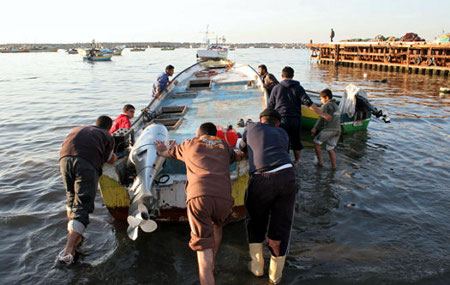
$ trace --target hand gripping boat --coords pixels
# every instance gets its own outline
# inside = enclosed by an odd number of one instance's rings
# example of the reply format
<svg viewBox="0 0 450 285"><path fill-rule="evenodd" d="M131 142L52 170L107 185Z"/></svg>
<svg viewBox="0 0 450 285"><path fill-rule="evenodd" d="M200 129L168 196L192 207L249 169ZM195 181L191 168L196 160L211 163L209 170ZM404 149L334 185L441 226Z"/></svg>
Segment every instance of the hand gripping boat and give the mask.
<svg viewBox="0 0 450 285"><path fill-rule="evenodd" d="M145 232L150 232L156 229L156 222L171 221L187 222L186 211L186 197L184 189L186 182L186 169L183 162L164 158L158 156L153 144L155 140L173 140L178 144L195 136L198 126L207 121L221 126L236 125L237 121L259 120L259 114L266 104L267 93L259 76L252 67L223 60L210 60L196 63L178 74L164 93L158 98L154 98L134 122L131 129L119 129L113 136L116 143L115 153L119 158L114 165L105 164L99 183L104 202L114 219L129 221L128 234L131 239L136 239L140 228ZM241 161L230 165L230 175L232 182L232 195L235 201L231 218L236 221L245 217L244 196L248 181L248 161ZM236 129L242 133L244 129L242 125Z"/></svg>

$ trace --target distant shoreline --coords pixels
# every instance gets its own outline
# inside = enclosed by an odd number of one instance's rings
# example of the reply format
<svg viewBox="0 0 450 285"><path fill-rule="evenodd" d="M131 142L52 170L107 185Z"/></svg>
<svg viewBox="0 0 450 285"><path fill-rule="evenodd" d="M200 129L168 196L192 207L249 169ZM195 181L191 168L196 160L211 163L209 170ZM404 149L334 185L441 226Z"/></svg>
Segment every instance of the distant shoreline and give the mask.
<svg viewBox="0 0 450 285"><path fill-rule="evenodd" d="M127 47L158 48L168 47L179 48L201 48L205 43L191 42L97 42L106 48L110 48L123 45ZM56 47L60 49L83 48L91 48L91 42L86 42L84 43L16 43L0 44L0 48L24 48L47 47ZM306 44L302 43L226 43L218 44L236 48L280 48L297 49L306 48Z"/></svg>

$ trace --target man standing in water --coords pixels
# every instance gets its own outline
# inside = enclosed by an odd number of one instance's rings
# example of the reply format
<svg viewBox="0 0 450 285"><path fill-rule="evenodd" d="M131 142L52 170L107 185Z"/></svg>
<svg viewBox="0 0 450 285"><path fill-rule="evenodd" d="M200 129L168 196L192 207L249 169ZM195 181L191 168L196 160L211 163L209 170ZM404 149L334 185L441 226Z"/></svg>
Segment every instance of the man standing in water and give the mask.
<svg viewBox="0 0 450 285"><path fill-rule="evenodd" d="M289 138L284 129L277 127L280 125L281 115L273 109L267 108L260 115L260 123L248 123L239 147L243 152L248 153L250 178L247 190L245 203L247 211L246 223L251 261L248 269L256 276L264 275L263 242L267 239L268 244L271 254L269 269L269 281L274 285L281 281L282 273L288 249L293 218L293 214L297 190L294 168L289 153Z"/></svg>
<svg viewBox="0 0 450 285"><path fill-rule="evenodd" d="M186 164L187 174L186 192L187 214L191 231L191 239L189 243L190 248L197 253L200 283L204 285L215 284L213 272L216 258L222 239L222 228L232 211L234 200L231 194L232 189L229 169L229 165L240 158L229 145L217 136L217 130L215 125L211 123L203 123L198 130L197 137L184 141L180 144L169 148L161 141L156 141L155 146L159 156L180 160Z"/></svg>
<svg viewBox="0 0 450 285"><path fill-rule="evenodd" d="M60 169L63 181L66 191L67 201L68 235L65 249L61 251L57 258L61 263L70 264L74 262L75 250L74 248L82 242L82 235L84 231L89 223L89 214L93 212L94 208L94 202L98 185L98 180L102 173L102 166L104 162L112 163L117 159L113 152L114 148L114 141L112 137L108 132L112 124L112 119L107 116L100 116L96 121L96 126L83 126L75 128L71 131L64 141L60 153Z"/></svg>
<svg viewBox="0 0 450 285"><path fill-rule="evenodd" d="M273 74L269 73L268 73L266 65L262 64L258 66L258 71L262 79L264 88L266 89L268 96L269 99L270 97L270 95L273 88L275 86L279 83L275 76Z"/></svg>
<svg viewBox="0 0 450 285"><path fill-rule="evenodd" d="M287 66L282 69L282 81L273 88L268 105L268 107L276 110L282 115L280 127L286 130L289 136L290 145L294 153L295 159L294 163L296 164L300 163L300 153L303 148L301 141L301 105L305 105L325 119L330 120L331 116L322 112L312 101L298 81L293 80L294 75L294 71L291 67Z"/></svg>
<svg viewBox="0 0 450 285"><path fill-rule="evenodd" d="M160 98L161 94L168 86L170 84L169 77L173 76L174 72L174 66L170 65L169 65L165 68L165 72L164 72L158 76L157 80L154 82L152 90L152 97L156 98Z"/></svg>

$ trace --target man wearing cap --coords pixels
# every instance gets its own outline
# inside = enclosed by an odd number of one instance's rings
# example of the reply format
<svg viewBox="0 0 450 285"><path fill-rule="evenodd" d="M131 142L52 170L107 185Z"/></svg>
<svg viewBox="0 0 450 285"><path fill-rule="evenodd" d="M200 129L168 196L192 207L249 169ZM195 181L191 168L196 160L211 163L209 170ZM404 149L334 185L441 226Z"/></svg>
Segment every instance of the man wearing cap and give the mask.
<svg viewBox="0 0 450 285"><path fill-rule="evenodd" d="M246 126L239 149L248 154L249 160L249 170L250 178L247 190L245 203L247 211L246 224L251 261L248 269L256 276L264 275L263 244L266 238L271 255L269 270L269 280L273 285L280 282L290 239L290 233L293 220L294 205L296 199L297 187L293 165L289 153L289 138L285 130L280 127L281 116L275 109L267 108L260 115L260 122L256 123L251 122Z"/></svg>
<svg viewBox="0 0 450 285"><path fill-rule="evenodd" d="M280 126L285 129L288 134L291 148L294 152L295 159L294 163L296 164L300 163L300 153L303 148L301 141L301 105L305 105L322 117L329 121L331 120L331 116L322 112L312 101L298 81L293 80L294 74L293 68L287 66L282 69L282 81L272 89L268 105L269 108L273 108L280 113L282 117Z"/></svg>

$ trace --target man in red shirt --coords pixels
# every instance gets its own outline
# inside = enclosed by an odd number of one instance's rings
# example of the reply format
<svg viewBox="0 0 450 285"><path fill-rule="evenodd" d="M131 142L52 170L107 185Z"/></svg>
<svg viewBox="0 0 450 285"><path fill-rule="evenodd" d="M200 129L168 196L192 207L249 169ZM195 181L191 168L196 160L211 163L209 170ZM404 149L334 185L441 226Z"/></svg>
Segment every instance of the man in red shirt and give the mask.
<svg viewBox="0 0 450 285"><path fill-rule="evenodd" d="M116 131L121 128L127 128L127 129L131 128L131 124L130 121L134 116L135 111L135 107L134 106L130 104L126 104L123 108L123 113L121 114L115 119L113 124L110 130L109 129L110 134L112 134Z"/></svg>
<svg viewBox="0 0 450 285"><path fill-rule="evenodd" d="M215 125L211 123L205 123L200 126L197 137L183 141L180 145L173 146L168 149L164 142L156 141L155 146L159 156L181 160L186 164L187 174L186 192L187 214L191 231L191 238L189 245L192 250L196 251L199 267L200 284L214 284L213 270L217 253L219 249L222 237L222 228L232 211L234 200L231 194L232 186L230 176L229 165L235 161L240 159L240 155L235 153L232 147L217 136L217 130Z"/></svg>

